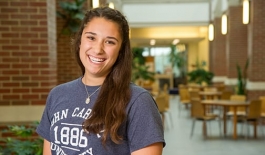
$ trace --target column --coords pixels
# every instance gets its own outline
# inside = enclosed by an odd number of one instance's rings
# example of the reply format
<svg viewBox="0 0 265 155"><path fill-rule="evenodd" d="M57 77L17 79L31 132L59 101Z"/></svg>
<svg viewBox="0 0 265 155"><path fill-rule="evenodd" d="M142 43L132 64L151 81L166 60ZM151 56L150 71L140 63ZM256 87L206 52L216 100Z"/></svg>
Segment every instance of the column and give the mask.
<svg viewBox="0 0 265 155"><path fill-rule="evenodd" d="M247 26L242 23L242 5L236 0L230 0L229 2L229 6L227 11L228 21L228 31L226 37L226 58L227 66L226 64L227 74L227 79L226 84L228 85L232 85L236 86L237 82L238 75L237 74L237 63L243 71L243 69L248 57L247 54L247 48L248 50L247 41Z"/></svg>
<svg viewBox="0 0 265 155"><path fill-rule="evenodd" d="M261 95L265 96L265 17L265 0L253 0L251 1L250 2L250 22L248 25L248 52L250 59L247 88L248 92L248 98L251 99L258 99Z"/></svg>

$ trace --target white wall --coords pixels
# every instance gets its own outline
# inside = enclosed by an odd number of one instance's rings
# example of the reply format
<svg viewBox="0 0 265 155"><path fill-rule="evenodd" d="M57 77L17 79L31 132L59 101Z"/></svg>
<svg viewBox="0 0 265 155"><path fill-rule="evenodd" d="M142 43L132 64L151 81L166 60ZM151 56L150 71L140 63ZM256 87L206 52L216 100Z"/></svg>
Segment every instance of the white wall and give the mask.
<svg viewBox="0 0 265 155"><path fill-rule="evenodd" d="M155 3L151 4L151 3L129 4L123 4L122 8L122 12L126 15L131 27L138 27L154 25L207 25L209 22L209 18L210 18L209 14L210 10L209 3L207 2L201 2L199 3Z"/></svg>

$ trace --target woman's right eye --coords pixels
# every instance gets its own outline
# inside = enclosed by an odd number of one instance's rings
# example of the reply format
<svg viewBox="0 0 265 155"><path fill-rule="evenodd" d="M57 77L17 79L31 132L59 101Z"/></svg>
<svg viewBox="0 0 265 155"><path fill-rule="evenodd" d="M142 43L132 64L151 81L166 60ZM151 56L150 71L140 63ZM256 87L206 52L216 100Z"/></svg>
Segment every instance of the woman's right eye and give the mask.
<svg viewBox="0 0 265 155"><path fill-rule="evenodd" d="M95 40L95 38L91 36L87 36L88 39L91 40Z"/></svg>

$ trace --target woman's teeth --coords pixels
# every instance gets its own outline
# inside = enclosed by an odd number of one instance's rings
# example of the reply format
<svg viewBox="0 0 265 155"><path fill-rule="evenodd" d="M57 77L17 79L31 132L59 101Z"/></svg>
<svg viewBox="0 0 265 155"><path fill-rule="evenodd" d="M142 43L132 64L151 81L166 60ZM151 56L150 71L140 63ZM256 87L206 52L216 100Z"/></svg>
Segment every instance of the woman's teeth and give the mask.
<svg viewBox="0 0 265 155"><path fill-rule="evenodd" d="M105 60L103 59L96 58L94 57L90 57L90 60L93 62L103 62Z"/></svg>

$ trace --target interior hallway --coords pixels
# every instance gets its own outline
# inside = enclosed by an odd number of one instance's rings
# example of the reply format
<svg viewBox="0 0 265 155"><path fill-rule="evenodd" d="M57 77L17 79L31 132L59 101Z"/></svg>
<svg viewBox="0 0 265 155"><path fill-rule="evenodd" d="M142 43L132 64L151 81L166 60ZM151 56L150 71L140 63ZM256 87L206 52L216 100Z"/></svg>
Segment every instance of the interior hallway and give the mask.
<svg viewBox="0 0 265 155"><path fill-rule="evenodd" d="M169 116L170 115L166 114L165 125L166 123L165 132L166 147L164 148L163 155L265 155L265 137L262 136L261 128L258 128L258 139L247 138L247 140L242 137L241 130L241 125L238 125L238 139L233 141L232 136L232 130L230 121L227 122L227 127L228 135L225 137L220 137L219 127L217 121L209 122L207 124L208 134L208 138L204 140L202 133L202 123L199 121L196 122L193 136L190 139L190 134L191 130L192 120L189 116L188 110L183 106L182 106L181 112L179 117L178 104L178 96L170 98L170 112L172 117L173 123L173 128L170 122ZM265 127L263 127L264 133L265 131ZM251 130L249 134L252 134Z"/></svg>

